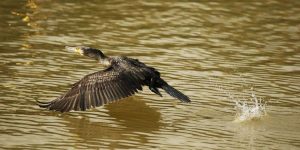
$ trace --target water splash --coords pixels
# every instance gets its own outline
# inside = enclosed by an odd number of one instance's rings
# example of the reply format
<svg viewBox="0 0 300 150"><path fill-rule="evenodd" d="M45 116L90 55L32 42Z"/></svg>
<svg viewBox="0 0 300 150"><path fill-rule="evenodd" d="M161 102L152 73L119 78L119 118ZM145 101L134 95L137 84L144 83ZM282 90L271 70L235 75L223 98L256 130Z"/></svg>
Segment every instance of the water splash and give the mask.
<svg viewBox="0 0 300 150"><path fill-rule="evenodd" d="M236 82L241 81L240 87L243 91L236 91L236 89L230 89L230 85L232 85L232 81L226 84L225 82L226 88L219 84L224 84L224 82L217 81L216 77L213 82L210 78L210 81L215 83L211 84L213 85L222 93L226 95L225 97L227 101L228 100L229 100L235 104L236 115L234 121L235 122L244 122L254 120L259 120L263 118L263 117L267 115L266 108L266 102L263 101L262 98L258 98L255 93L252 86L251 85L249 90L249 86L245 86L245 80L235 80Z"/></svg>
<svg viewBox="0 0 300 150"><path fill-rule="evenodd" d="M258 99L254 93L251 93L251 95L250 100L246 101L243 101L235 100L235 104L236 104L235 108L237 113L236 112L236 117L234 121L235 122L243 122L253 120L258 120L265 116L267 114L266 111L266 103L263 103L261 98Z"/></svg>

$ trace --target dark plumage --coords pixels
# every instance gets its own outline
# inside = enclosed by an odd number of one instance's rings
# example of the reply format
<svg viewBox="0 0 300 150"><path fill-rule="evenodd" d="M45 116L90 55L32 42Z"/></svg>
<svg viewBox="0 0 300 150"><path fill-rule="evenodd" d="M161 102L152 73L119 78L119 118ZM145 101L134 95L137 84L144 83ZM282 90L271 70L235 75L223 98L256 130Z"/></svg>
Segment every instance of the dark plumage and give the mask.
<svg viewBox="0 0 300 150"><path fill-rule="evenodd" d="M42 102L38 101L38 106L52 110L63 112L67 112L73 110L80 110L84 111L88 109L106 104L132 95L142 89L143 85L149 86L150 90L160 96L162 96L159 91L159 88L163 89L170 95L178 99L183 102L190 102L189 97L167 84L164 80L160 78L160 73L155 69L144 64L136 59L125 57L108 57L103 54L100 50L92 48L86 47L66 47L67 50L72 51L78 52L82 55L87 56L93 58L97 60L102 64L106 65L108 67L104 70L87 75L73 85L71 89L61 96L52 101L48 102Z"/></svg>

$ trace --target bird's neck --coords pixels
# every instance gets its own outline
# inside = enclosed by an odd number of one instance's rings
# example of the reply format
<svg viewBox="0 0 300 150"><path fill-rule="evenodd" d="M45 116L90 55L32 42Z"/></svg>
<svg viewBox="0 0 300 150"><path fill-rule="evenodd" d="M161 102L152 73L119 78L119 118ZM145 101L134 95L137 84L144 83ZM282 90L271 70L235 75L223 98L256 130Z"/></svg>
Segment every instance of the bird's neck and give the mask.
<svg viewBox="0 0 300 150"><path fill-rule="evenodd" d="M103 65L108 66L111 64L110 59L110 58L105 56L103 57L98 57L98 59L99 63Z"/></svg>
<svg viewBox="0 0 300 150"><path fill-rule="evenodd" d="M91 50L86 52L85 54L89 57L96 59L99 63L104 65L108 65L110 64L109 57L105 56L100 50L94 49L96 50Z"/></svg>

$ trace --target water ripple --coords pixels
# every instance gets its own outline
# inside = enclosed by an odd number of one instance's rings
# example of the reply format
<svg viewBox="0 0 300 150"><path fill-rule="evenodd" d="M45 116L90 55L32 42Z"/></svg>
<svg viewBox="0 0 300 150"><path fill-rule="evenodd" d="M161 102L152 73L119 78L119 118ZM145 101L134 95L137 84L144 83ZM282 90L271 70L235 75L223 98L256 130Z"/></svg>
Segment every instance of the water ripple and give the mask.
<svg viewBox="0 0 300 150"><path fill-rule="evenodd" d="M300 69L299 58L299 2L295 1L287 3L276 0L264 2L259 1L243 2L232 1L218 2L166 1L162 2L154 1L148 2L139 0L128 3L121 0L99 1L24 1L18 2L3 0L0 4L0 39L0 89L0 108L0 135L1 149L19 148L24 149L123 149L127 148L158 149L298 149L300 136L299 106ZM162 98L155 95L147 89L133 97L102 107L85 112L74 112L62 114L43 110L36 106L35 100L49 101L57 97L85 75L103 69L92 60L69 53L63 49L65 45L86 45L99 48L108 55L124 55L136 58L145 63L158 69L165 81L191 97L193 103L183 104L164 93ZM265 108L267 115L260 119L241 123L234 123L236 112L234 99L240 101L247 101L253 92L267 103Z"/></svg>

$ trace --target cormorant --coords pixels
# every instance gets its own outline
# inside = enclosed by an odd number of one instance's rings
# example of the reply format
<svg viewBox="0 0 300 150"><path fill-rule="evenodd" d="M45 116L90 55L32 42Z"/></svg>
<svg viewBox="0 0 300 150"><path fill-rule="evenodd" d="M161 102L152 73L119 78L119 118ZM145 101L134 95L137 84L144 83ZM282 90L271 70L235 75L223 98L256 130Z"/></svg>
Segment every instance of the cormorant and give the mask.
<svg viewBox="0 0 300 150"><path fill-rule="evenodd" d="M74 51L79 53L82 55L87 56L96 60L101 64L102 64L108 67L101 71L96 72L85 76L80 80L74 84L71 89L61 96L52 101L48 102L44 102L38 101L38 105L43 108L51 110L63 112L67 112L73 110L80 110L84 111L89 108L103 105L132 95L142 89L144 85L148 86L151 91L160 96L162 96L159 91L159 87L165 91L170 95L178 99L183 102L190 102L189 97L185 95L171 86L165 81L160 77L160 73L155 69L146 65L138 60L122 56L110 57L104 55L100 50L93 48L83 46L73 47L66 46L67 51Z"/></svg>

